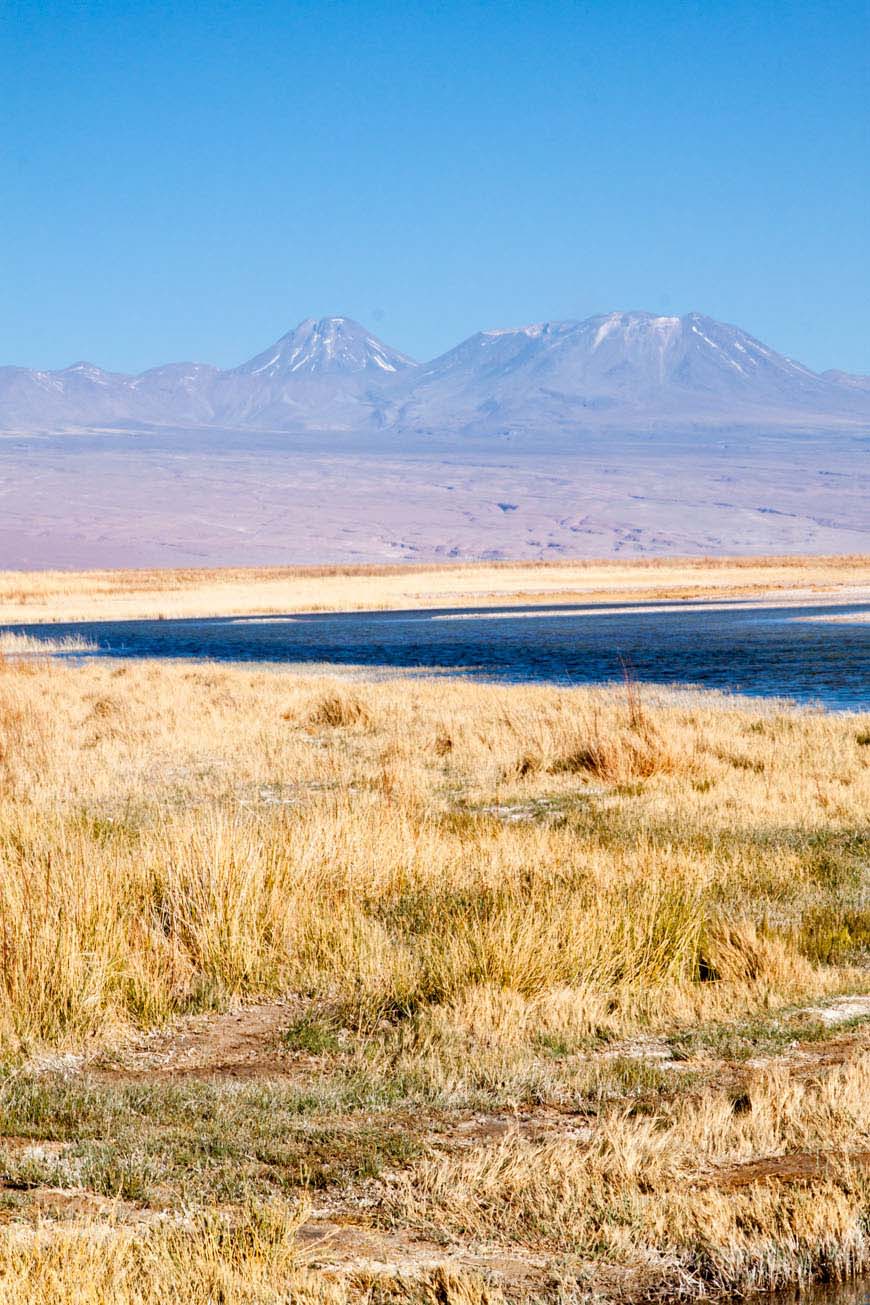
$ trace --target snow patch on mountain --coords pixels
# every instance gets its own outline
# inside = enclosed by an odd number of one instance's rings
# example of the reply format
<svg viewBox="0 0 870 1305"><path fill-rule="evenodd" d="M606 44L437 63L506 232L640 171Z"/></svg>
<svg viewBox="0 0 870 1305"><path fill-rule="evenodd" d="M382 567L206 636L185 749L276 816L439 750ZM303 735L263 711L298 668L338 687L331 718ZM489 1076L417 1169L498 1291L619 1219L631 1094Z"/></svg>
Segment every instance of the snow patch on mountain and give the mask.
<svg viewBox="0 0 870 1305"><path fill-rule="evenodd" d="M393 373L415 365L413 360L384 344L351 319L340 317L306 319L267 350L234 370L239 375L260 376L268 380L299 374L312 376L364 372L372 370Z"/></svg>

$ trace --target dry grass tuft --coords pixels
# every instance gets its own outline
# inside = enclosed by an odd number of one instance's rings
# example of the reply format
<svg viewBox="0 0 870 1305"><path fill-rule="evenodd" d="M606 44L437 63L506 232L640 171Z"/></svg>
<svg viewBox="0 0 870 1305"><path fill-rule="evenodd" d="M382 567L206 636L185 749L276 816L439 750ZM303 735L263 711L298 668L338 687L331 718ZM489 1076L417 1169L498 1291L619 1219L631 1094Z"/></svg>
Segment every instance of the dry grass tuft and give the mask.
<svg viewBox="0 0 870 1305"><path fill-rule="evenodd" d="M692 756L678 755L670 744L663 739L652 718L644 708L638 686L628 682L624 694L624 712L602 711L599 702L583 703L585 709L574 714L536 720L530 729L527 721L507 726L528 739L530 734L535 740L532 747L525 745L507 773L520 777L548 773L554 775L588 775L610 783L622 784L656 775L690 771L695 763Z"/></svg>
<svg viewBox="0 0 870 1305"><path fill-rule="evenodd" d="M371 717L368 709L358 696L345 691L336 690L322 695L309 711L307 718L309 724L333 728L360 726L367 726L371 724Z"/></svg>
<svg viewBox="0 0 870 1305"><path fill-rule="evenodd" d="M218 1301L255 1305L278 1300L286 1289L304 1305L343 1301L344 1294L312 1280L299 1265L294 1233L303 1215L267 1208L249 1210L241 1221L216 1214L197 1215L185 1224L171 1222L138 1232L130 1227L95 1226L84 1221L56 1229L49 1225L0 1236L0 1301L22 1305L74 1305L149 1305L172 1299L203 1305Z"/></svg>
<svg viewBox="0 0 870 1305"><path fill-rule="evenodd" d="M503 1305L504 1295L477 1275L467 1275L442 1267L395 1275L361 1265L355 1273L338 1277L311 1271L289 1235L276 1228L263 1231L264 1215L260 1213L238 1226L217 1216L142 1231L81 1221L59 1228L47 1224L32 1231L0 1234L0 1304L5 1305L141 1305L157 1305L176 1300L192 1305L353 1305Z"/></svg>

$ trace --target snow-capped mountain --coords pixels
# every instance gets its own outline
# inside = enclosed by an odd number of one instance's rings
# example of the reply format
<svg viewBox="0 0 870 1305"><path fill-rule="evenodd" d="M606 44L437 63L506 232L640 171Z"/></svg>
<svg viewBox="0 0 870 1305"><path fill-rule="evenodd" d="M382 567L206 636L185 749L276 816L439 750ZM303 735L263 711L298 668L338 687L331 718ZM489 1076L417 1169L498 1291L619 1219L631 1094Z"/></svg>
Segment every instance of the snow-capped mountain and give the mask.
<svg viewBox="0 0 870 1305"><path fill-rule="evenodd" d="M88 363L77 363L59 371L44 371L15 367L0 367L0 428L41 429L63 428L67 426L92 423L104 424L127 419L129 415L130 397L125 391L127 377L105 371Z"/></svg>
<svg viewBox="0 0 870 1305"><path fill-rule="evenodd" d="M420 366L347 317L308 319L246 363L226 371L196 363L169 364L132 377L111 373L85 362L54 372L0 367L0 429L53 430L139 423L169 426L211 425L268 430L394 430L398 433L582 432L589 429L654 430L753 426L786 430L848 428L866 431L870 422L870 381L838 372L817 373L776 352L741 329L698 314L663 316L637 311L479 332L435 360Z"/></svg>
<svg viewBox="0 0 870 1305"><path fill-rule="evenodd" d="M317 320L307 319L260 354L238 367L220 374L209 392L215 419L224 425L250 425L268 429L313 428L346 430L370 425L380 408L380 388L406 370L415 369L415 362L370 334L361 324L342 316Z"/></svg>
<svg viewBox="0 0 870 1305"><path fill-rule="evenodd" d="M482 331L415 373L394 419L400 425L528 427L541 423L560 427L641 423L757 420L787 423L823 415L827 417L870 416L870 406L857 399L854 387L818 374L770 349L744 331L696 313L679 317L637 312L616 312L579 321L543 323L514 330Z"/></svg>
<svg viewBox="0 0 870 1305"><path fill-rule="evenodd" d="M29 430L61 430L75 427L128 425L132 423L202 423L212 421L213 411L208 395L219 369L204 364L182 363L155 368L134 377L108 372L85 361L57 371L39 371L16 367L0 368L0 429Z"/></svg>
<svg viewBox="0 0 870 1305"><path fill-rule="evenodd" d="M234 370L236 374L271 380L295 377L354 374L369 372L373 374L394 374L414 365L413 360L386 345L353 320L342 317L331 317L318 320L306 319L262 353Z"/></svg>

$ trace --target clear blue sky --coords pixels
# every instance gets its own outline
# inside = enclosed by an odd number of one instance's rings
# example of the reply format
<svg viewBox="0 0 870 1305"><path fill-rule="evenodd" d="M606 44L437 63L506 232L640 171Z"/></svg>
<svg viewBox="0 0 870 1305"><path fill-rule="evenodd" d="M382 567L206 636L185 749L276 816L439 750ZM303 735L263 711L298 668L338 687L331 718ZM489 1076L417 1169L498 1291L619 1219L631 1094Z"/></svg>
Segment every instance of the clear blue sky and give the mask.
<svg viewBox="0 0 870 1305"><path fill-rule="evenodd" d="M866 1L670 0L381 3L182 0L90 3L84 0L0 0L0 362L57 367L83 357L125 371L187 357L230 366L252 355L305 316L344 313L364 321L389 342L421 358L436 354L477 329L633 307L676 313L697 309L734 322L810 365L870 372L870 6Z"/></svg>

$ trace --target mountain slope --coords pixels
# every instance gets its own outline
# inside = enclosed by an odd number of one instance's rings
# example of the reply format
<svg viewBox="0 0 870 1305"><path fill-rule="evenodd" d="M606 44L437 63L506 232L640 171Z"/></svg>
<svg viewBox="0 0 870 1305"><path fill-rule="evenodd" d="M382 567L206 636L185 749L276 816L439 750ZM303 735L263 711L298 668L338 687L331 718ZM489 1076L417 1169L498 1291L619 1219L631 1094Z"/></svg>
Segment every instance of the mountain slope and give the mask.
<svg viewBox="0 0 870 1305"><path fill-rule="evenodd" d="M353 429L377 420L384 384L401 373L416 368L413 361L376 338L353 319L334 317L317 320L307 319L260 354L235 369L221 373L213 386L211 398L215 419L226 425L238 424L280 429L297 428Z"/></svg>
<svg viewBox="0 0 870 1305"><path fill-rule="evenodd" d="M575 431L592 430L719 429L730 426L822 430L837 427L865 429L870 421L870 381L838 372L815 373L739 329L694 312L681 317L618 311L581 321L546 322L514 329L479 332L432 362L419 366L347 317L308 319L244 364L224 371L202 364L169 364L132 377L104 371L84 362L54 373L0 367L0 429L37 430L144 423L170 426L209 425L270 430L394 430L399 434Z"/></svg>
<svg viewBox="0 0 870 1305"><path fill-rule="evenodd" d="M744 331L693 312L683 317L664 317L642 312L617 312L576 322L544 323L517 329L481 332L419 370L405 390L393 418L400 427L531 427L542 424L564 427L634 423L747 421L782 422L870 416L870 405L851 387L833 378L821 376L770 349Z"/></svg>
<svg viewBox="0 0 870 1305"><path fill-rule="evenodd" d="M234 370L234 374L254 376L271 381L303 376L345 375L366 372L374 374L395 373L415 365L413 360L384 344L358 323L349 318L333 317L318 320L306 319L265 351Z"/></svg>
<svg viewBox="0 0 870 1305"><path fill-rule="evenodd" d="M870 393L870 375L854 375L834 368L821 374L823 378L834 383L856 390Z"/></svg>

